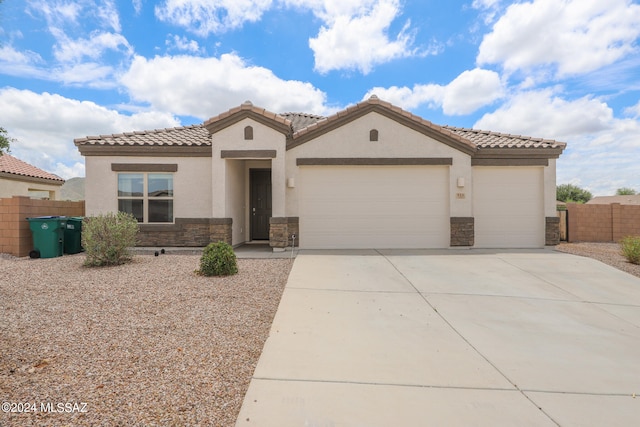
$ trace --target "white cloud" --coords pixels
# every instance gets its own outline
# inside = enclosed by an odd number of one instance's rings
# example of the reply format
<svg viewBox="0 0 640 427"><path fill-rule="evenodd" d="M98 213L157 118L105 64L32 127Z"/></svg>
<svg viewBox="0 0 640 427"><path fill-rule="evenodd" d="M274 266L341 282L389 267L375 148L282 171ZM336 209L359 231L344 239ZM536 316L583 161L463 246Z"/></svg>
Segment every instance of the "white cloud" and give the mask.
<svg viewBox="0 0 640 427"><path fill-rule="evenodd" d="M55 61L41 66L49 74L43 77L48 80L60 81L66 84L83 84L93 87L113 87L116 74L120 63L126 63L133 55L133 48L122 34L118 10L113 0L85 0L80 2L63 0L32 0L28 6L28 13L44 17L49 32L54 37L53 54ZM119 59L112 54L120 54Z"/></svg>
<svg viewBox="0 0 640 427"><path fill-rule="evenodd" d="M640 118L640 100L636 105L629 107L624 110L624 113L628 116L630 116L636 118Z"/></svg>
<svg viewBox="0 0 640 427"><path fill-rule="evenodd" d="M376 65L400 58L419 55L436 54L440 48L434 45L424 49L413 48L414 37L408 20L399 33L389 36L390 25L401 13L400 0L219 0L215 1L203 0L165 0L154 9L158 19L183 28L197 35L205 37L213 33L220 33L241 27L247 22L255 22L261 19L262 15L276 5L302 10L309 10L323 22L317 36L309 40L309 45L315 56L315 69L321 73L342 69L359 71L366 74Z"/></svg>
<svg viewBox="0 0 640 427"><path fill-rule="evenodd" d="M588 96L572 101L568 101L558 96L550 89L521 92L513 96L502 106L495 111L484 115L474 126L482 129L564 140L570 139L578 135L590 134L609 128L614 115L611 109L606 103Z"/></svg>
<svg viewBox="0 0 640 427"><path fill-rule="evenodd" d="M96 9L96 14L103 23L103 25L108 25L108 28L117 33L121 32L121 26L119 18L119 14L116 6L113 0L102 0L102 2L98 3Z"/></svg>
<svg viewBox="0 0 640 427"><path fill-rule="evenodd" d="M38 53L30 51L19 51L9 45L2 45L0 48L0 68L3 74L24 77L32 77L44 79L48 78L48 73L39 67L43 62L42 58Z"/></svg>
<svg viewBox="0 0 640 427"><path fill-rule="evenodd" d="M382 0L374 4L372 8L357 15L342 15L335 17L326 26L322 26L317 37L309 39L309 45L315 55L315 69L322 74L338 69L358 70L364 74L368 74L374 65L380 64L396 59L415 55L416 51L411 46L413 42L413 37L409 30L409 23L405 24L401 32L392 40L388 35L389 27L393 21L400 13L399 2L395 0Z"/></svg>
<svg viewBox="0 0 640 427"><path fill-rule="evenodd" d="M366 94L365 99L375 93L380 98L406 109L413 109L425 104L431 108L442 107L444 113L448 115L462 115L472 113L480 108L490 104L503 96L504 90L499 76L496 72L482 69L466 70L447 85L428 84L424 85L416 85L412 88L402 87L381 88L377 87L372 89Z"/></svg>
<svg viewBox="0 0 640 427"><path fill-rule="evenodd" d="M272 0L166 0L161 4L155 7L155 13L158 19L186 29L191 32L204 37L212 33L221 33L231 29L239 28L246 22L254 22L259 20L264 12L272 6Z"/></svg>
<svg viewBox="0 0 640 427"><path fill-rule="evenodd" d="M83 63L65 65L54 69L51 76L57 80L69 85L83 86L101 89L111 89L115 88L116 84L114 80L114 75L115 71L113 67L95 62L81 62Z"/></svg>
<svg viewBox="0 0 640 427"><path fill-rule="evenodd" d="M44 16L49 26L53 26L57 27L66 24L77 24L82 8L82 6L79 2L70 0L33 0L28 3L28 10L41 14Z"/></svg>
<svg viewBox="0 0 640 427"><path fill-rule="evenodd" d="M262 67L248 65L242 58L232 54L226 54L218 58L204 58L189 56L158 56L152 59L136 56L129 70L122 78L121 82L128 90L134 100L150 104L154 110L198 117L203 120L236 106L247 100L274 112L301 111L321 114L325 113L325 94L310 84L298 81L279 79L272 71Z"/></svg>
<svg viewBox="0 0 640 427"><path fill-rule="evenodd" d="M392 104L408 110L417 108L422 105L426 104L431 108L437 108L441 106L444 98L446 87L441 85L434 84L422 85L416 84L413 88L393 86L388 88L378 87L374 87L366 93L363 99L367 99L374 94L381 99Z"/></svg>
<svg viewBox="0 0 640 427"><path fill-rule="evenodd" d="M138 15L141 13L143 5L143 0L132 0L132 2L136 15Z"/></svg>
<svg viewBox="0 0 640 427"><path fill-rule="evenodd" d="M87 57L92 59L96 59L100 57L108 50L117 51L122 49L125 55L129 56L133 53L133 49L127 40L123 35L119 34L104 32L94 32L87 38L70 39L63 34L58 36L58 43L54 48L54 54L57 60L61 62L77 62Z"/></svg>
<svg viewBox="0 0 640 427"><path fill-rule="evenodd" d="M484 106L488 105L503 96L503 90L499 75L493 71L480 69L476 69L463 72L446 87L445 95L442 102L443 112L448 115L460 115L469 114Z"/></svg>
<svg viewBox="0 0 640 427"><path fill-rule="evenodd" d="M495 24L491 33L485 36L480 46L477 60L479 64L501 64L506 71L527 70L543 67L551 67L558 76L576 75L595 70L612 63L635 51L634 43L640 35L640 6L628 0L590 1L580 0L535 0L529 2L515 3L511 5Z"/></svg>
<svg viewBox="0 0 640 427"><path fill-rule="evenodd" d="M640 151L640 141L637 137L640 132L640 121L636 119L621 119L614 117L613 110L603 101L587 96L574 100L566 100L550 89L536 91L529 91L516 94L501 107L494 112L483 116L474 126L474 128L560 140L568 143L567 149L558 162L557 183L565 183L578 181L588 183L585 187L597 195L612 195L619 186L640 187L637 162Z"/></svg>
<svg viewBox="0 0 640 427"><path fill-rule="evenodd" d="M182 36L174 35L169 34L169 38L167 39L165 43L168 48L172 50L184 51L192 53L200 53L201 49L197 41L193 40L189 40L186 36Z"/></svg>
<svg viewBox="0 0 640 427"><path fill-rule="evenodd" d="M495 21L495 19L498 14L501 4L501 0L473 0L471 7L478 10L482 12L483 20L487 25Z"/></svg>
<svg viewBox="0 0 640 427"><path fill-rule="evenodd" d="M117 133L129 130L150 129L179 126L178 120L171 114L155 112L144 112L131 115L125 115L91 102L74 100L56 94L40 93L12 88L0 89L0 111L2 111L2 125L17 142L11 145L11 153L19 158L45 170L58 174L64 178L77 177L83 167L84 161L73 143L73 139L89 135Z"/></svg>

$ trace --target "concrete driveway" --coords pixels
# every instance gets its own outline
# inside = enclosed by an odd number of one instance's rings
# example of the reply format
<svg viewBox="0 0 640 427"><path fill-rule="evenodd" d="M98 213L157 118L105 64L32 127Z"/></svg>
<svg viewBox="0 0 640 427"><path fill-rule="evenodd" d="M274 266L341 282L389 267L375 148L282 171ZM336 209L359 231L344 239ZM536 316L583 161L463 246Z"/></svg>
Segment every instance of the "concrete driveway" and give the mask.
<svg viewBox="0 0 640 427"><path fill-rule="evenodd" d="M593 260L547 250L529 251L386 251L302 252L296 260L263 351L237 421L237 426L512 426L627 426L640 424L640 279Z"/></svg>

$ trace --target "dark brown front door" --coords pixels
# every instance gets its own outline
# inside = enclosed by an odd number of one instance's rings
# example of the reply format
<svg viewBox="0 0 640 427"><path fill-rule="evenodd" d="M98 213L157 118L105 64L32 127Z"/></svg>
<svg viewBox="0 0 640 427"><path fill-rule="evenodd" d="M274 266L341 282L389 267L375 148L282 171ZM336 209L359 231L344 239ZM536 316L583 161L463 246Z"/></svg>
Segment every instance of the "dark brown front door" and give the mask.
<svg viewBox="0 0 640 427"><path fill-rule="evenodd" d="M271 170L250 169L250 192L251 240L269 240L269 220L272 214L272 201Z"/></svg>

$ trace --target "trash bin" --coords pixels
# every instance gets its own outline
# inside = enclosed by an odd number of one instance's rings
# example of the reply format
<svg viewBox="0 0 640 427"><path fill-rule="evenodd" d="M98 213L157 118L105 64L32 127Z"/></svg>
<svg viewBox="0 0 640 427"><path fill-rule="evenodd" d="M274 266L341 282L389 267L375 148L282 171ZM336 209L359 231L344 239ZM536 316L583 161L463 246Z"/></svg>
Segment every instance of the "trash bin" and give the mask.
<svg viewBox="0 0 640 427"><path fill-rule="evenodd" d="M45 216L43 217L26 218L29 222L33 237L33 243L34 249L28 254L32 258L51 258L63 255L64 239L64 232L66 225L66 217L58 216Z"/></svg>
<svg viewBox="0 0 640 427"><path fill-rule="evenodd" d="M82 252L81 237L82 225L83 217L66 217L66 224L64 232L64 253L69 254L76 254Z"/></svg>

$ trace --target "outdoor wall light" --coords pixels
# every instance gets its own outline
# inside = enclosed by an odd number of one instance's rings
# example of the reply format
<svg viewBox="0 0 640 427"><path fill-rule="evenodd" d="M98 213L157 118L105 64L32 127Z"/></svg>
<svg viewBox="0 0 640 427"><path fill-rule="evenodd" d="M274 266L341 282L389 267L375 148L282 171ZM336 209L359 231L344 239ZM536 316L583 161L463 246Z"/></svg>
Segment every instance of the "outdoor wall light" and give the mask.
<svg viewBox="0 0 640 427"><path fill-rule="evenodd" d="M295 183L294 178L288 178L287 181L287 187L289 188L293 188L295 187Z"/></svg>
<svg viewBox="0 0 640 427"><path fill-rule="evenodd" d="M458 179L457 177L457 187L462 188L465 186L465 179L463 177L459 177Z"/></svg>

